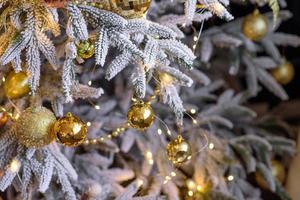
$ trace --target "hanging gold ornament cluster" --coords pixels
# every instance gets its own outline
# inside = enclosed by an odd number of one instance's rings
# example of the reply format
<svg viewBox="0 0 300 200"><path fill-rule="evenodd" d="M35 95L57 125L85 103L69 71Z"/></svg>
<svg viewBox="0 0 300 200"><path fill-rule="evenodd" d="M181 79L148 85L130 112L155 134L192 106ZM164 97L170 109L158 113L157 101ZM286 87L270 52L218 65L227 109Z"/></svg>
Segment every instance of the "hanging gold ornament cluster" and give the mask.
<svg viewBox="0 0 300 200"><path fill-rule="evenodd" d="M283 184L286 178L286 173L284 165L280 162L276 160L272 160L271 166L272 174L275 178L278 181L282 184ZM269 188L268 183L266 181L259 172L256 172L255 174L255 178L258 185L262 188L268 190Z"/></svg>
<svg viewBox="0 0 300 200"><path fill-rule="evenodd" d="M170 142L167 146L167 154L170 161L172 161L173 164L181 164L185 162L190 159L191 159L192 155L192 152L190 144L184 140L184 139L180 134L176 139Z"/></svg>
<svg viewBox="0 0 300 200"><path fill-rule="evenodd" d="M293 79L295 75L295 70L293 64L292 64L288 62L284 62L284 63L280 65L276 68L271 71L272 75L276 81L283 85L289 84Z"/></svg>
<svg viewBox="0 0 300 200"><path fill-rule="evenodd" d="M140 129L142 130L150 127L154 121L155 118L154 111L151 106L151 105L142 101L137 101L131 106L127 114L127 118L128 122L133 128Z"/></svg>
<svg viewBox="0 0 300 200"><path fill-rule="evenodd" d="M15 133L17 138L20 143L27 147L33 148L37 148L45 146L51 143L55 139L52 133L52 127L56 120L56 118L51 111L44 107L29 107L21 113L19 119L14 123L14 127Z"/></svg>
<svg viewBox="0 0 300 200"><path fill-rule="evenodd" d="M77 52L78 56L82 58L83 59L88 59L92 57L94 55L95 51L95 45L93 40L91 39L89 39L85 41L81 41L77 46Z"/></svg>
<svg viewBox="0 0 300 200"><path fill-rule="evenodd" d="M28 94L29 94L30 90L28 82L29 82L29 76L24 72L14 73L16 72L10 72L4 83L4 91L7 97L11 99L17 99L23 97Z"/></svg>
<svg viewBox="0 0 300 200"><path fill-rule="evenodd" d="M109 0L111 6L111 10L116 13L124 17L125 18L138 18L143 17L149 8L151 3L151 0Z"/></svg>
<svg viewBox="0 0 300 200"><path fill-rule="evenodd" d="M85 4L96 7L100 9L101 9L113 12L125 18L129 19L136 18L142 18L149 8L151 3L151 0L78 0L73 2L80 4ZM71 0L41 0L49 7L61 8L65 7L66 3L70 1Z"/></svg>
<svg viewBox="0 0 300 200"><path fill-rule="evenodd" d="M250 39L254 41L258 41L260 40L267 35L269 28L268 19L263 15L257 9L252 13L245 17L242 23L242 31L245 36Z"/></svg>
<svg viewBox="0 0 300 200"><path fill-rule="evenodd" d="M62 143L63 145L72 147L77 146L81 144L86 140L87 134L87 127L85 123L80 119L78 117L74 116L69 112L63 117L55 122L53 129L53 132L58 142Z"/></svg>
<svg viewBox="0 0 300 200"><path fill-rule="evenodd" d="M0 112L0 128L4 127L8 121L9 117L7 113L5 112Z"/></svg>
<svg viewBox="0 0 300 200"><path fill-rule="evenodd" d="M151 2L151 0L103 0L101 1L93 1L89 3L90 5L95 7L113 12L127 19L139 18L143 17L148 10L150 6Z"/></svg>

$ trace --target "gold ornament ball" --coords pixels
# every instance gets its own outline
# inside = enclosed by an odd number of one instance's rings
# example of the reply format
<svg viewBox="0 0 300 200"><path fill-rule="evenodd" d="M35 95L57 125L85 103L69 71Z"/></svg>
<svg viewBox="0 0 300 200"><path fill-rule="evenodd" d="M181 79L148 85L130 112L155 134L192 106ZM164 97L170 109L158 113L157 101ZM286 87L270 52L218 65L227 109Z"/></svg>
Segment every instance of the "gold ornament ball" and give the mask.
<svg viewBox="0 0 300 200"><path fill-rule="evenodd" d="M24 72L14 73L16 72L10 72L4 83L4 90L7 97L11 99L17 99L23 97L29 93L30 92L29 83L28 85L29 80L29 76Z"/></svg>
<svg viewBox="0 0 300 200"><path fill-rule="evenodd" d="M142 129L142 130L150 127L154 121L155 118L154 111L150 105L146 103L142 102L137 102L131 106L127 114L127 119L131 126L132 127L138 129Z"/></svg>
<svg viewBox="0 0 300 200"><path fill-rule="evenodd" d="M87 135L87 127L85 123L80 119L78 117L74 116L70 113L66 113L68 114L57 121L54 126L53 130L54 134L59 142L66 146L74 147L79 145L83 143L86 139Z"/></svg>
<svg viewBox="0 0 300 200"><path fill-rule="evenodd" d="M8 121L9 118L7 113L5 112L0 112L0 128L4 127Z"/></svg>
<svg viewBox="0 0 300 200"><path fill-rule="evenodd" d="M251 14L250 14L244 18L242 25L242 31L245 36L250 39L254 41L258 41L260 40L267 35L269 29L268 20L268 19L257 10L256 10Z"/></svg>
<svg viewBox="0 0 300 200"><path fill-rule="evenodd" d="M52 127L56 120L56 118L51 111L44 107L29 107L21 113L19 118L14 124L15 132L19 142L27 147L32 147L37 148L45 146L51 143L55 138L52 133Z"/></svg>
<svg viewBox="0 0 300 200"><path fill-rule="evenodd" d="M181 164L185 162L190 159L191 159L192 153L190 144L185 141L182 136L179 135L176 139L170 142L167 146L167 154L170 161L172 161L173 164Z"/></svg>
<svg viewBox="0 0 300 200"><path fill-rule="evenodd" d="M81 41L77 46L77 52L78 56L84 59L88 59L92 57L94 55L95 51L95 47L94 43L92 39L89 39L85 41Z"/></svg>
<svg viewBox="0 0 300 200"><path fill-rule="evenodd" d="M272 75L277 82L281 83L279 84L285 85L291 82L293 79L295 75L295 71L294 67L291 63L287 62L285 62L276 68L271 71Z"/></svg>
<svg viewBox="0 0 300 200"><path fill-rule="evenodd" d="M151 3L151 0L109 0L110 2L111 7L111 11L118 14L123 17L129 19L134 18L138 18L143 17L149 8Z"/></svg>
<svg viewBox="0 0 300 200"><path fill-rule="evenodd" d="M272 174L278 182L279 181L282 185L284 182L286 177L286 173L284 165L280 162L276 160L272 160L271 171L272 169ZM259 186L264 189L268 190L269 188L268 184L264 178L262 177L261 173L257 171L255 174L256 181Z"/></svg>

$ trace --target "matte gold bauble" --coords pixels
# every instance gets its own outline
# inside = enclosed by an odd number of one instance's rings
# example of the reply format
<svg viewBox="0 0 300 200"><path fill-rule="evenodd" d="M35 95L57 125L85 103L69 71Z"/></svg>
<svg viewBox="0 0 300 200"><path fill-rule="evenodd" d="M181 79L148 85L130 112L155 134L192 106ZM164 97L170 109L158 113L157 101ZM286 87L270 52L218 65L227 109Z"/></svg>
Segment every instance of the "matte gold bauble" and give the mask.
<svg viewBox="0 0 300 200"><path fill-rule="evenodd" d="M245 36L250 39L255 41L259 41L260 40L267 35L269 29L268 20L268 19L257 10L256 10L251 14L250 14L244 18L242 25L242 31Z"/></svg>
<svg viewBox="0 0 300 200"><path fill-rule="evenodd" d="M78 56L84 59L88 59L92 57L94 55L95 51L95 47L94 43L92 39L89 39L85 41L81 41L77 46L77 52Z"/></svg>
<svg viewBox="0 0 300 200"><path fill-rule="evenodd" d="M181 135L179 135L176 139L170 142L167 146L167 154L170 161L172 161L173 164L181 164L185 162L190 159L191 159L192 153L190 144L185 141Z"/></svg>
<svg viewBox="0 0 300 200"><path fill-rule="evenodd" d="M9 118L7 113L5 112L0 112L0 128L4 127L8 121Z"/></svg>
<svg viewBox="0 0 300 200"><path fill-rule="evenodd" d="M66 113L68 114L57 121L54 126L53 130L54 134L56 137L58 142L59 142L66 146L70 146L72 147L77 146L81 144L86 140L87 134L87 127L85 123L80 119L79 118L74 116L70 113Z"/></svg>
<svg viewBox="0 0 300 200"><path fill-rule="evenodd" d="M137 102L131 106L127 114L127 119L131 126L132 127L138 129L145 129L150 127L154 121L155 117L154 112L151 106L148 104L141 101Z"/></svg>
<svg viewBox="0 0 300 200"><path fill-rule="evenodd" d="M4 83L4 90L7 97L11 99L17 99L23 97L29 93L30 92L29 83L28 85L29 80L29 76L24 72L14 73L16 72L10 72Z"/></svg>
<svg viewBox="0 0 300 200"><path fill-rule="evenodd" d="M123 17L128 19L131 18L138 18L143 17L149 8L151 3L151 0L109 0L110 2L112 12L113 12Z"/></svg>
<svg viewBox="0 0 300 200"><path fill-rule="evenodd" d="M271 71L272 75L276 81L283 85L285 85L291 82L293 79L295 75L295 72L294 67L291 63L287 62L285 62L276 68Z"/></svg>
<svg viewBox="0 0 300 200"><path fill-rule="evenodd" d="M272 174L278 182L279 181L282 185L284 182L286 177L286 173L285 168L283 164L276 160L272 160L271 171L272 169ZM264 189L268 190L269 188L268 184L264 178L262 177L261 173L257 171L255 175L256 181L259 186Z"/></svg>
<svg viewBox="0 0 300 200"><path fill-rule="evenodd" d="M45 146L51 143L55 139L51 132L52 127L56 120L56 118L51 111L44 107L29 107L21 113L18 119L14 124L14 128L17 138L19 142L27 147L33 148L31 147L37 148Z"/></svg>

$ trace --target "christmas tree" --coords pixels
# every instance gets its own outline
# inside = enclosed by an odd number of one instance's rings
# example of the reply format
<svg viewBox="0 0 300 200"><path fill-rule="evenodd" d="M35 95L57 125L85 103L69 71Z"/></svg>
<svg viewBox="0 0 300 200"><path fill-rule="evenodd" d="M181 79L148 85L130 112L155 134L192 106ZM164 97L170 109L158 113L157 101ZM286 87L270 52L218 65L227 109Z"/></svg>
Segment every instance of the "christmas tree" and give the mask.
<svg viewBox="0 0 300 200"><path fill-rule="evenodd" d="M0 187L2 199L89 200L156 200L160 199L181 200L227 200L292 199L284 187L287 168L296 151L293 128L287 123L271 115L258 116L260 110L251 104L262 91L269 91L279 99L286 101L289 97L283 86L291 82L295 74L294 66L281 52L282 46L299 47L300 37L277 31L283 22L292 17L292 12L285 10L286 0L252 0L248 1L232 0L161 0L0 0L1 15L0 64L1 77L0 94ZM241 7L256 5L253 10L244 16L235 18L232 7Z"/></svg>

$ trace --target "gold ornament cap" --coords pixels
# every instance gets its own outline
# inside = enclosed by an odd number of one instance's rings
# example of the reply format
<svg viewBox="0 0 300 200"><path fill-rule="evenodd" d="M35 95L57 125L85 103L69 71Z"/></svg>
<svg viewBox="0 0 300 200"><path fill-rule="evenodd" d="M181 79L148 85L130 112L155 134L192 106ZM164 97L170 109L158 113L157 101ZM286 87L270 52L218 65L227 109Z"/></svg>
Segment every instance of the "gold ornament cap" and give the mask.
<svg viewBox="0 0 300 200"><path fill-rule="evenodd" d="M81 144L86 140L87 134L87 127L85 123L80 119L78 117L74 116L69 112L65 116L58 120L57 121L54 125L53 132L56 137L58 142L62 143L63 145L73 147L77 146Z"/></svg>
<svg viewBox="0 0 300 200"><path fill-rule="evenodd" d="M192 155L191 147L189 143L188 144L180 134L176 139L170 142L167 146L167 154L170 161L172 161L173 164L181 164L191 159Z"/></svg>
<svg viewBox="0 0 300 200"><path fill-rule="evenodd" d="M17 99L23 97L28 94L29 94L30 90L29 85L29 76L24 72L15 73L14 71L10 72L4 83L4 90L7 97L11 99Z"/></svg>
<svg viewBox="0 0 300 200"><path fill-rule="evenodd" d="M51 111L44 107L29 107L21 113L19 118L14 124L14 128L18 141L22 144L27 147L34 148L38 148L43 147L51 143L55 139L53 135L51 130L54 123L55 123L56 119L55 115Z"/></svg>
<svg viewBox="0 0 300 200"><path fill-rule="evenodd" d="M141 101L139 101L137 102L131 106L127 114L127 119L131 127L138 129L142 129L142 130L150 127L154 121L155 118L154 111L150 105Z"/></svg>

